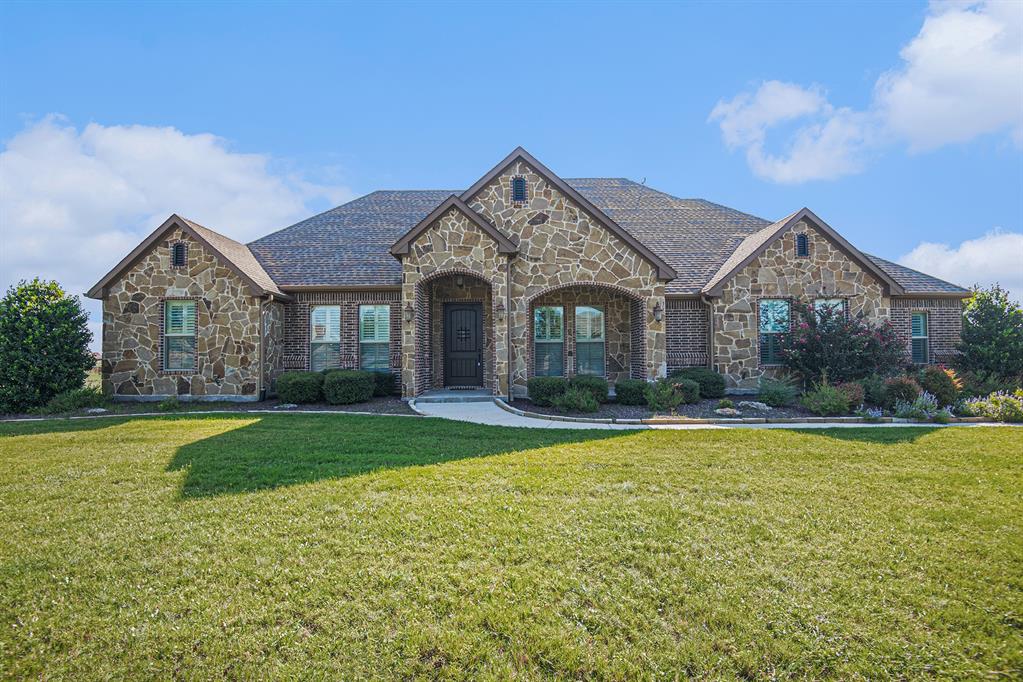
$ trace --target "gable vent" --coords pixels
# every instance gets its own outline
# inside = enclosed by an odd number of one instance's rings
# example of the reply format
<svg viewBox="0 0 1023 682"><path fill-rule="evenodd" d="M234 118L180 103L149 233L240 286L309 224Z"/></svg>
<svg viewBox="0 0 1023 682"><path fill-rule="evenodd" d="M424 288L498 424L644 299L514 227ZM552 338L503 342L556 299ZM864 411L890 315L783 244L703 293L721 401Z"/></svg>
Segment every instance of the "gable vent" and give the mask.
<svg viewBox="0 0 1023 682"><path fill-rule="evenodd" d="M183 242L177 242L172 247L171 265L174 267L184 267L187 263L187 245Z"/></svg>
<svg viewBox="0 0 1023 682"><path fill-rule="evenodd" d="M516 202L524 202L527 200L526 181L524 177L515 177L512 181L512 200Z"/></svg>

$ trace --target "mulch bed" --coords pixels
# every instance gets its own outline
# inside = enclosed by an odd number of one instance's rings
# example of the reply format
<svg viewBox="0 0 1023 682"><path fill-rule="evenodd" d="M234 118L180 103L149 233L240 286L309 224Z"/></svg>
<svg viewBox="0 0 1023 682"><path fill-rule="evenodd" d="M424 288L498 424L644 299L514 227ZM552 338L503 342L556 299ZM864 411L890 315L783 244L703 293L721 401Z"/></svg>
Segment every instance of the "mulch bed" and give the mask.
<svg viewBox="0 0 1023 682"><path fill-rule="evenodd" d="M647 406L636 406L620 405L613 402L600 405L599 411L590 413L570 412L560 412L553 408L534 405L530 400L518 399L509 404L513 407L523 411L546 415L580 417L599 419L643 419L655 416L671 416L663 413L654 414ZM801 418L817 416L800 406L792 406L767 410L759 410L751 408L739 408L739 402L745 400L755 400L754 396L733 396L729 398L740 412L737 418ZM690 405L680 405L676 411L676 416L695 418L728 418L714 412L719 403L719 399L706 399Z"/></svg>
<svg viewBox="0 0 1023 682"><path fill-rule="evenodd" d="M538 406L525 399L518 399L511 402L511 406L517 409L538 414L558 416L567 416L606 419L612 418L621 419L641 419L651 417L653 414L647 406L638 406L622 405L615 403L609 403L601 404L598 411L589 413L571 412L560 412L552 407L544 407Z"/></svg>

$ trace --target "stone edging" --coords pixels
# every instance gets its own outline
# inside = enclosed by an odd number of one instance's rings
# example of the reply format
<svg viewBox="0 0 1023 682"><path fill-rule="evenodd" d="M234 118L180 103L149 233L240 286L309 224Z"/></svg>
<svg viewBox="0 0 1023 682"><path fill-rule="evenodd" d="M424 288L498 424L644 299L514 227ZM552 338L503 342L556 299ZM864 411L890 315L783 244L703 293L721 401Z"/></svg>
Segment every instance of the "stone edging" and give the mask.
<svg viewBox="0 0 1023 682"><path fill-rule="evenodd" d="M391 414L375 412L371 412L336 410L306 410L294 409L288 410L254 409L252 410L212 410L169 412L127 413L60 416L49 416L14 418L6 418L0 419L0 423L27 423L60 420L81 420L111 418L123 418L165 416L190 416L212 414L235 414L239 415L254 414L314 414L374 416L416 418L427 416L415 409L416 414Z"/></svg>
<svg viewBox="0 0 1023 682"><path fill-rule="evenodd" d="M869 421L860 417L823 417L789 418L750 417L746 418L709 418L661 417L642 419L616 418L593 418L552 415L525 411L511 406L499 398L495 398L494 402L502 409L518 416L543 420L599 424L668 425L720 424L724 425L747 424L824 424L828 423L845 424L879 424L892 423L937 426L942 425L929 422L918 422L914 420L894 417L883 417L877 420ZM986 423L984 417L951 418L950 423Z"/></svg>

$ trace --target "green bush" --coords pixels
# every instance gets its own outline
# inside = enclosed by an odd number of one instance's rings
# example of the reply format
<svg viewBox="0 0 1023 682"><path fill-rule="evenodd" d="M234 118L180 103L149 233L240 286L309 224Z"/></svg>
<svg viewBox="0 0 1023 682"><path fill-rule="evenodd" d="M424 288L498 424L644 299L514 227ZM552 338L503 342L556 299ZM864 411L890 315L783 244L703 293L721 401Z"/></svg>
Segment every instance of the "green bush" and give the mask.
<svg viewBox="0 0 1023 682"><path fill-rule="evenodd" d="M1023 374L1023 307L1010 300L1007 292L996 284L990 289L975 289L973 297L964 302L963 321L955 364L958 369L974 374L984 380L1018 381Z"/></svg>
<svg viewBox="0 0 1023 682"><path fill-rule="evenodd" d="M532 377L527 382L527 389L530 400L537 406L552 406L555 398L563 394L568 389L568 384L567 380L561 377Z"/></svg>
<svg viewBox="0 0 1023 682"><path fill-rule="evenodd" d="M916 381L910 377L904 376L889 378L885 382L885 406L889 409L894 409L896 403L901 402L913 403L920 394L922 389Z"/></svg>
<svg viewBox="0 0 1023 682"><path fill-rule="evenodd" d="M616 402L623 405L643 405L647 404L645 392L646 392L647 382L640 379L624 379L615 383Z"/></svg>
<svg viewBox="0 0 1023 682"><path fill-rule="evenodd" d="M179 400L177 396L168 396L157 403L157 409L160 411L176 411L182 408L182 402Z"/></svg>
<svg viewBox="0 0 1023 682"><path fill-rule="evenodd" d="M375 385L374 386L374 396L379 397L393 396L396 392L396 377L392 372L377 371L373 372Z"/></svg>
<svg viewBox="0 0 1023 682"><path fill-rule="evenodd" d="M376 382L373 372L354 370L337 370L327 374L323 381L323 397L328 404L343 405L365 402L373 398Z"/></svg>
<svg viewBox="0 0 1023 682"><path fill-rule="evenodd" d="M784 407L792 404L797 397L798 391L792 379L787 377L783 378L765 378L760 380L758 399L771 407Z"/></svg>
<svg viewBox="0 0 1023 682"><path fill-rule="evenodd" d="M46 405L56 394L83 387L88 371L96 364L88 346L93 337L87 326L88 316L77 297L68 296L55 281L44 281L37 279L10 287L0 302L0 412L16 412Z"/></svg>
<svg viewBox="0 0 1023 682"><path fill-rule="evenodd" d="M865 391L862 385L857 382L845 382L837 386L838 390L846 396L848 403L850 407L858 407L864 403Z"/></svg>
<svg viewBox="0 0 1023 682"><path fill-rule="evenodd" d="M725 398L718 401L717 405L717 409L734 409L735 406L733 401L729 399Z"/></svg>
<svg viewBox="0 0 1023 682"><path fill-rule="evenodd" d="M1023 422L1023 390L1018 389L1013 392L995 392L986 397L974 398L965 401L961 408L961 413L967 416L977 416L1003 422Z"/></svg>
<svg viewBox="0 0 1023 682"><path fill-rule="evenodd" d="M804 406L813 413L820 416L837 416L849 414L850 405L847 395L834 386L822 382L815 385L813 389L804 395L802 401Z"/></svg>
<svg viewBox="0 0 1023 682"><path fill-rule="evenodd" d="M651 410L658 412L668 412L673 413L678 406L683 403L696 403L700 398L700 386L696 381L670 377L660 379L653 383L648 384L646 390L647 403Z"/></svg>
<svg viewBox="0 0 1023 682"><path fill-rule="evenodd" d="M323 398L322 392L324 380L324 375L319 372L293 371L283 373L277 380L277 391L280 402L300 404L320 402Z"/></svg>
<svg viewBox="0 0 1023 682"><path fill-rule="evenodd" d="M864 390L864 403L875 406L882 407L888 404L886 383L884 378L876 374L873 374L859 381Z"/></svg>
<svg viewBox="0 0 1023 682"><path fill-rule="evenodd" d="M596 412L599 408L599 402L590 390L574 386L570 386L565 392L553 398L553 407L560 412L578 412L589 413Z"/></svg>
<svg viewBox="0 0 1023 682"><path fill-rule="evenodd" d="M725 380L723 376L708 368L704 367L691 367L678 370L671 373L670 378L691 380L699 384L700 394L701 398L721 398L725 396Z"/></svg>
<svg viewBox="0 0 1023 682"><path fill-rule="evenodd" d="M931 420L939 412L938 401L933 395L923 390L914 400L910 401L899 400L895 403L894 412L896 417L926 421Z"/></svg>
<svg viewBox="0 0 1023 682"><path fill-rule="evenodd" d="M1015 379L1005 379L988 374L984 375L971 372L963 372L961 376L963 387L962 393L965 398L985 398L993 393L1011 393L1018 388L1023 387L1023 376Z"/></svg>
<svg viewBox="0 0 1023 682"><path fill-rule="evenodd" d="M605 378L588 375L578 375L569 380L569 389L574 388L590 392L598 403L608 403L609 388L608 383Z"/></svg>
<svg viewBox="0 0 1023 682"><path fill-rule="evenodd" d="M42 413L53 414L67 413L89 408L103 407L109 402L107 398L98 387L84 387L61 392L49 400L45 407L38 411Z"/></svg>
<svg viewBox="0 0 1023 682"><path fill-rule="evenodd" d="M928 366L921 369L917 380L922 389L933 395L937 400L939 406L943 407L955 404L962 384L953 371L936 366Z"/></svg>

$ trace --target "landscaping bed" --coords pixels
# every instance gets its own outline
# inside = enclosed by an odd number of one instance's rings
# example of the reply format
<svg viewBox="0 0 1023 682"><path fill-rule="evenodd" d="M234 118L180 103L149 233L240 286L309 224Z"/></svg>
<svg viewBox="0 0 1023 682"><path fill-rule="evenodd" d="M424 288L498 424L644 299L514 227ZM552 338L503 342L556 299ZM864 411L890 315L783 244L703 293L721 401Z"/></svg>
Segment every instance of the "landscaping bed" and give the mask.
<svg viewBox="0 0 1023 682"><path fill-rule="evenodd" d="M702 400L693 404L682 404L677 407L675 415L665 412L655 412L646 406L622 405L614 402L602 403L596 412L584 412L574 411L562 412L553 407L539 406L527 399L517 399L508 403L512 407L521 411L550 416L601 419L643 419L672 416L705 419L722 419L730 416L715 413L721 400L717 399ZM817 416L808 410L797 405L760 410L749 407L740 407L738 402L746 400L755 401L756 396L729 396L739 413L735 418L761 418L774 419L808 418Z"/></svg>

